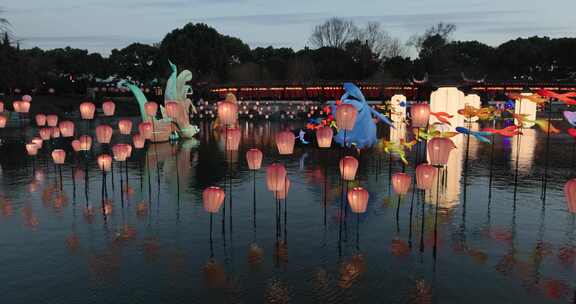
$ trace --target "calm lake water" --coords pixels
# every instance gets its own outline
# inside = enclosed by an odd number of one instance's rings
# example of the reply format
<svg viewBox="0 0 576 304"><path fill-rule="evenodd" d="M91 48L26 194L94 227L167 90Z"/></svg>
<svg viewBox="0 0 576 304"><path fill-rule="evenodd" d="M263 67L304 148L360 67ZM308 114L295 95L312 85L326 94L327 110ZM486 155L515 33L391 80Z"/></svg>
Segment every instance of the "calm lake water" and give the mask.
<svg viewBox="0 0 576 304"><path fill-rule="evenodd" d="M106 215L102 211L102 177L93 160L105 148L95 143L86 168L85 157L68 152L66 165L62 166L63 188L60 192L58 171L48 159L46 143L34 165L14 131L2 130L0 186L0 293L3 303L421 303L574 303L576 285L576 219L567 209L562 190L564 183L575 174L572 157L573 141L564 134L551 138L546 201L541 200L541 184L545 166L545 133L527 129L520 138L496 138L492 163L490 147L470 138L469 159L466 164L466 137L455 137L456 146L441 182L437 253L434 259L434 221L436 192L412 192L398 199L389 185L390 172L401 172L401 163L377 148L362 152L318 149L300 144L292 157L277 157L273 135L280 130L298 128L301 123L242 122L243 138L240 151L227 156L219 135L205 122L197 141L149 145L145 151L135 151L127 163L129 195L120 190L126 179L123 165L115 164L113 178L108 174ZM341 153L355 155L361 161L357 180L348 186L363 186L371 193L367 213L357 216L349 211L340 213L341 191L337 163ZM244 159L245 151L255 146L265 151L264 167L276 161L287 165L291 186L287 201L281 203L280 222L277 226L275 198L266 188L264 169L251 174ZM202 189L214 185L225 187L228 195L223 228L223 210L212 218L212 243L210 237L210 217L202 208ZM409 156L408 174L413 172L416 152L416 148ZM60 140L49 145L69 147L68 141ZM113 142L127 142L124 136L115 134ZM401 129L391 135L394 139L404 136ZM388 131L381 131L382 138L389 138ZM226 177L229 166L231 182Z"/></svg>

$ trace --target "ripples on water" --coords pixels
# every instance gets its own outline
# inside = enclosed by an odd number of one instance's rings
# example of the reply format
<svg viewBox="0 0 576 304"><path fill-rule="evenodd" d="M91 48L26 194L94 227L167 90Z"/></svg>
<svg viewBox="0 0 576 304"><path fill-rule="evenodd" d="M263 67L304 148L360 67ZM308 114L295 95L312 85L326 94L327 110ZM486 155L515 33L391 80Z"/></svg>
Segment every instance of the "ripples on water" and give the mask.
<svg viewBox="0 0 576 304"><path fill-rule="evenodd" d="M199 139L172 145L167 143L148 146L146 151L135 151L128 163L128 193L120 193L125 180L124 168L115 164L114 187L107 176L109 201L102 205L102 176L95 166L94 157L107 148L95 144L87 168L84 158L69 153L63 171L63 191L59 186L59 176L44 147L35 164L36 174L22 144L7 129L3 133L0 212L0 292L4 303L122 303L161 303L165 302L216 303L371 303L378 302L407 303L484 303L490 301L502 303L572 302L574 298L576 276L575 217L567 212L562 192L563 183L573 175L572 142L566 135L553 136L546 204L540 198L541 179L544 169L544 135L540 131L526 130L521 140L496 138L491 200L489 200L490 166L490 147L470 140L468 170L464 170L465 137L454 138L457 147L441 180L438 257L433 259L433 234L435 193L411 192L400 200L398 222L395 215L399 197L394 195L389 182L390 171L399 172L402 165L377 149L364 152L346 151L360 159L359 179L349 186L360 185L371 191L368 211L359 217L349 214L340 234L340 184L337 166L340 150L322 151L310 146L298 146L293 157L277 158L272 135L279 130L298 126L263 122L254 126L244 123L241 150L226 156L219 135L204 124ZM265 151L264 167L275 161L286 163L292 183L287 203L282 203L281 226L277 231L274 197L266 190L264 169L256 172L256 218L253 212L253 177L244 160L244 151L255 146ZM213 218L213 241L211 250L209 217L202 209L201 191L212 184L227 188L227 195L232 196L232 213L227 199L225 227L220 213ZM226 177L228 164L232 169L231 192ZM514 201L514 179L518 162L518 182ZM408 155L412 163L405 169L412 174L414 151ZM115 134L114 142L123 142L128 138ZM62 139L51 146L70 145Z"/></svg>

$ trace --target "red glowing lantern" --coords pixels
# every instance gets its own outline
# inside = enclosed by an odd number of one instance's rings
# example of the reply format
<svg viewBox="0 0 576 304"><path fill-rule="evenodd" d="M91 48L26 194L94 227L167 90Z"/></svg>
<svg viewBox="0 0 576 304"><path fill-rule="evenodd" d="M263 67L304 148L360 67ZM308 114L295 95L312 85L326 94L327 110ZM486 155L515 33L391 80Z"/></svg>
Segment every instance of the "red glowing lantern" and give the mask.
<svg viewBox="0 0 576 304"><path fill-rule="evenodd" d="M144 147L145 143L145 138L140 134L136 134L132 136L134 147L134 148L138 149L142 149Z"/></svg>
<svg viewBox="0 0 576 304"><path fill-rule="evenodd" d="M0 101L0 113L4 112L4 102Z"/></svg>
<svg viewBox="0 0 576 304"><path fill-rule="evenodd" d="M336 113L336 123L339 128L345 130L352 130L354 126L356 120L357 112L356 108L352 105L348 104L342 104L337 106Z"/></svg>
<svg viewBox="0 0 576 304"><path fill-rule="evenodd" d="M127 159L131 157L132 150L132 146L129 144L125 144L125 149L126 157Z"/></svg>
<svg viewBox="0 0 576 304"><path fill-rule="evenodd" d="M132 127L132 121L128 119L122 119L118 121L118 126L120 134L125 135L130 135Z"/></svg>
<svg viewBox="0 0 576 304"><path fill-rule="evenodd" d="M415 175L416 173L416 184L418 189L425 190L429 190L432 188L434 179L437 171L432 165L422 163L424 164L417 165Z"/></svg>
<svg viewBox="0 0 576 304"><path fill-rule="evenodd" d="M144 104L145 111L148 117L155 117L157 112L158 106L158 105L156 102L150 101Z"/></svg>
<svg viewBox="0 0 576 304"><path fill-rule="evenodd" d="M38 146L36 144L32 143L27 143L26 146L27 153L29 156L33 156L37 155L38 150Z"/></svg>
<svg viewBox="0 0 576 304"><path fill-rule="evenodd" d="M448 138L441 138L437 137L430 140L427 147L429 160L430 164L434 166L445 166L448 162L451 150L455 148L454 143Z"/></svg>
<svg viewBox="0 0 576 304"><path fill-rule="evenodd" d="M204 210L209 213L218 213L219 210L224 201L225 196L225 192L219 187L212 186L207 188L203 192L203 202Z"/></svg>
<svg viewBox="0 0 576 304"><path fill-rule="evenodd" d="M392 186L395 192L399 195L403 195L407 194L410 187L411 181L411 176L405 173L395 173L392 177Z"/></svg>
<svg viewBox="0 0 576 304"><path fill-rule="evenodd" d="M104 116L113 116L115 111L115 103L109 100L104 102L103 101L102 107Z"/></svg>
<svg viewBox="0 0 576 304"><path fill-rule="evenodd" d="M72 149L73 147L74 152L77 152L82 151L82 145L80 141L76 139L71 142Z"/></svg>
<svg viewBox="0 0 576 304"><path fill-rule="evenodd" d="M174 119L177 117L179 110L179 105L177 102L173 101L167 101L165 104L165 108L167 116L173 119Z"/></svg>
<svg viewBox="0 0 576 304"><path fill-rule="evenodd" d="M283 183L282 184L282 189L279 189L281 190L275 192L276 199L283 200L285 200L287 196L288 192L290 188L290 180L287 178L285 178L285 182Z"/></svg>
<svg viewBox="0 0 576 304"><path fill-rule="evenodd" d="M79 139L81 146L81 150L84 151L89 151L91 148L92 142L92 138L88 135L81 135Z"/></svg>
<svg viewBox="0 0 576 304"><path fill-rule="evenodd" d="M576 213L576 178L574 178L565 183L564 192L569 212L572 213Z"/></svg>
<svg viewBox="0 0 576 304"><path fill-rule="evenodd" d="M59 165L64 164L66 156L66 152L64 150L60 149L56 149L52 151L51 155L54 163Z"/></svg>
<svg viewBox="0 0 576 304"><path fill-rule="evenodd" d="M295 142L295 137L293 133L289 131L282 131L284 132L277 133L275 137L276 141L276 145L278 149L278 151L280 155L290 155L293 153Z"/></svg>
<svg viewBox="0 0 576 304"><path fill-rule="evenodd" d="M30 102L32 101L32 97L29 95L23 95L22 97L22 101Z"/></svg>
<svg viewBox="0 0 576 304"><path fill-rule="evenodd" d="M51 138L51 134L52 134L51 128L42 128L39 130L39 134L42 140L49 140Z"/></svg>
<svg viewBox="0 0 576 304"><path fill-rule="evenodd" d="M100 169L101 170L107 172L111 170L112 158L110 155L106 154L98 155L97 162Z"/></svg>
<svg viewBox="0 0 576 304"><path fill-rule="evenodd" d="M109 144L111 140L113 132L113 128L107 125L98 125L96 128L96 138L99 143L104 144Z"/></svg>
<svg viewBox="0 0 576 304"><path fill-rule="evenodd" d="M259 170L261 167L263 157L263 153L258 149L253 148L255 149L251 149L246 152L246 159L250 170Z"/></svg>
<svg viewBox="0 0 576 304"><path fill-rule="evenodd" d="M0 115L0 128L4 128L6 126L7 122L7 117L3 115Z"/></svg>
<svg viewBox="0 0 576 304"><path fill-rule="evenodd" d="M21 101L20 104L20 112L23 113L28 113L30 109L30 105L31 105L29 101Z"/></svg>
<svg viewBox="0 0 576 304"><path fill-rule="evenodd" d="M90 120L94 118L96 107L92 102L84 102L80 104L80 108L81 118L85 120Z"/></svg>
<svg viewBox="0 0 576 304"><path fill-rule="evenodd" d="M429 120L430 112L430 108L428 104L415 104L413 105L412 105L410 110L411 118L411 123L412 127L420 128L424 128L427 127Z"/></svg>
<svg viewBox="0 0 576 304"><path fill-rule="evenodd" d="M48 128L51 130L51 137L54 138L60 138L61 134L60 133L60 129L57 127Z"/></svg>
<svg viewBox="0 0 576 304"><path fill-rule="evenodd" d="M354 180L355 178L359 163L357 159L351 156L346 156L341 159L339 163L340 173L343 180L350 181Z"/></svg>
<svg viewBox="0 0 576 304"><path fill-rule="evenodd" d="M268 190L273 192L280 191L284 186L284 181L286 178L286 170L283 165L279 164L273 164L268 167L266 173Z"/></svg>
<svg viewBox="0 0 576 304"><path fill-rule="evenodd" d="M46 118L47 125L50 127L56 127L58 124L58 116L53 114L49 114L51 115L47 115Z"/></svg>
<svg viewBox="0 0 576 304"><path fill-rule="evenodd" d="M226 150L230 151L234 151L238 150L240 142L241 136L241 132L239 128L234 127L232 128L227 128L225 136L226 136Z"/></svg>
<svg viewBox="0 0 576 304"><path fill-rule="evenodd" d="M369 192L361 187L355 187L349 191L347 196L349 205L353 213L365 213L367 208L367 204L369 199Z"/></svg>
<svg viewBox="0 0 576 304"><path fill-rule="evenodd" d="M231 125L236 123L237 119L238 109L237 104L231 102L223 101L218 103L218 115L220 122L224 125Z"/></svg>
<svg viewBox="0 0 576 304"><path fill-rule="evenodd" d="M61 123L60 121L59 127L62 137L73 137L75 128L74 123L71 121L62 121Z"/></svg>
<svg viewBox="0 0 576 304"><path fill-rule="evenodd" d="M36 116L35 114L35 119L37 126L42 127L46 125L47 120L47 116L44 114L37 114Z"/></svg>
<svg viewBox="0 0 576 304"><path fill-rule="evenodd" d="M331 145L333 137L333 129L327 126L323 126L325 127L318 128L316 131L316 138L318 145L319 148L329 148Z"/></svg>
<svg viewBox="0 0 576 304"><path fill-rule="evenodd" d="M144 122L140 123L138 128L140 133L144 138L148 140L152 139L153 131L153 126L151 122Z"/></svg>
<svg viewBox="0 0 576 304"><path fill-rule="evenodd" d="M42 139L38 137L33 137L35 138L32 138L31 142L35 144L38 148L39 149L41 149L43 145L43 141Z"/></svg>
<svg viewBox="0 0 576 304"><path fill-rule="evenodd" d="M125 161L128 156L128 151L127 144L117 144L112 147L112 149L113 155L115 160L120 162Z"/></svg>
<svg viewBox="0 0 576 304"><path fill-rule="evenodd" d="M21 101L13 101L12 105L13 105L14 112L19 113L21 113Z"/></svg>

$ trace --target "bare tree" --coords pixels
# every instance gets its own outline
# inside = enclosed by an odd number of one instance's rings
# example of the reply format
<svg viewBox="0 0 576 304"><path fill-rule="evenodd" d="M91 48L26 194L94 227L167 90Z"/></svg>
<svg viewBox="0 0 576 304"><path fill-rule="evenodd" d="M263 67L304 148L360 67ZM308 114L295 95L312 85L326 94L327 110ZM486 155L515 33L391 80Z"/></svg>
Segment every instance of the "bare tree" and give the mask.
<svg viewBox="0 0 576 304"><path fill-rule="evenodd" d="M441 38L448 43L452 34L456 29L456 24L446 23L441 22L429 28L421 35L413 35L408 39L407 45L414 47L418 53L421 51L423 43L428 39L433 36L437 36Z"/></svg>
<svg viewBox="0 0 576 304"><path fill-rule="evenodd" d="M319 48L324 47L344 48L345 44L355 37L357 29L352 21L347 20L335 17L334 17L321 24L316 26L309 40L312 45Z"/></svg>
<svg viewBox="0 0 576 304"><path fill-rule="evenodd" d="M399 39L391 37L389 33L381 27L380 22L369 22L366 27L357 31L356 35L356 39L367 45L378 58L389 58L403 55L404 51L404 47Z"/></svg>

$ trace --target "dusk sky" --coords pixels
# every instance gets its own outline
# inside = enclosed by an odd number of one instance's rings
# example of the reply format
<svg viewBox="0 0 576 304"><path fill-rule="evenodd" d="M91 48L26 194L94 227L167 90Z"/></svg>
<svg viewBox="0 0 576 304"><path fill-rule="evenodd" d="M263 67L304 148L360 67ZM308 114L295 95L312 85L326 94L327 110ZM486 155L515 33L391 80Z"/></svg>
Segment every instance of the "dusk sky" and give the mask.
<svg viewBox="0 0 576 304"><path fill-rule="evenodd" d="M459 27L453 38L464 40L478 40L491 45L496 45L512 38L533 36L576 37L576 25L573 14L576 8L576 0L552 0L544 1L522 0L438 0L400 1L369 0L355 1L299 0L281 1L247 0L24 0L3 0L0 5L5 11L3 15L11 22L14 35L25 48L36 46L47 48L70 46L108 54L112 48L121 48L133 42L152 43L161 41L166 33L189 22L204 22L216 28L219 32L240 38L252 47L265 46L304 48L314 26L333 16L348 18L361 25L369 21L378 21L394 36L406 40L410 35L423 32L427 27L441 21L454 23Z"/></svg>

